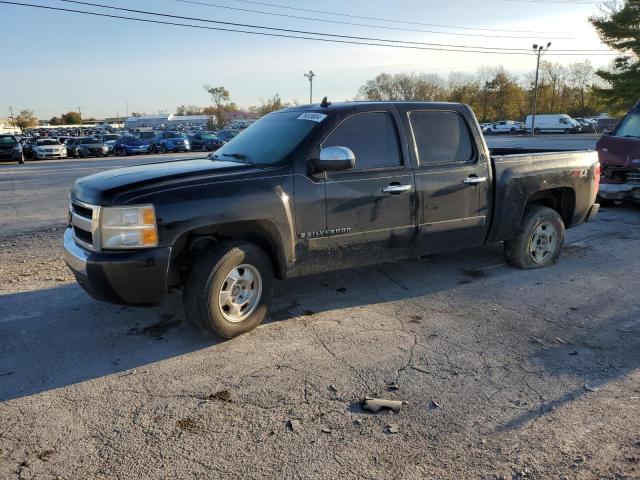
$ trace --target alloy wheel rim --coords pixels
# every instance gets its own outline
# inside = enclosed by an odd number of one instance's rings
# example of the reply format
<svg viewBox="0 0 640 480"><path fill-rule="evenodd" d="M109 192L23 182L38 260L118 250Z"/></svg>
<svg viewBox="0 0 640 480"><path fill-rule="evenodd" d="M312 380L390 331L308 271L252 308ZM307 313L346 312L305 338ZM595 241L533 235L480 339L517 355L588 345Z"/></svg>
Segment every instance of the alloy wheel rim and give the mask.
<svg viewBox="0 0 640 480"><path fill-rule="evenodd" d="M529 244L529 252L534 263L541 265L548 263L549 259L555 254L558 242L558 233L555 227L550 222L542 222L533 231Z"/></svg>
<svg viewBox="0 0 640 480"><path fill-rule="evenodd" d="M235 267L228 273L223 282L218 293L218 304L221 313L226 320L232 323L238 323L244 321L255 311L259 304L262 292L262 279L259 271L255 266L248 264L242 264Z"/></svg>

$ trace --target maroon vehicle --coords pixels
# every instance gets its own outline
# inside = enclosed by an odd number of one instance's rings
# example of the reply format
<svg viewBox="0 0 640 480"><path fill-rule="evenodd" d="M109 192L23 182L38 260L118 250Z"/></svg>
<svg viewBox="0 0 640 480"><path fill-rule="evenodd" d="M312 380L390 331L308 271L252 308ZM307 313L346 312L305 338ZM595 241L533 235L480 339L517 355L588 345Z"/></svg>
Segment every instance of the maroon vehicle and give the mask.
<svg viewBox="0 0 640 480"><path fill-rule="evenodd" d="M603 200L618 201L629 200L635 202L640 202L640 100L616 127L610 135L603 136L596 145L601 165L601 179L599 195Z"/></svg>

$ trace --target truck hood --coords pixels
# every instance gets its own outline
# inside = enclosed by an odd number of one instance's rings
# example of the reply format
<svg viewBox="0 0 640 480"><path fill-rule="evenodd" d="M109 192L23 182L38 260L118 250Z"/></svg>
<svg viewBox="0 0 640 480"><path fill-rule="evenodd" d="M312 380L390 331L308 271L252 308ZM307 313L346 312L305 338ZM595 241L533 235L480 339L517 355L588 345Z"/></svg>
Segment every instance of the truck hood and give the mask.
<svg viewBox="0 0 640 480"><path fill-rule="evenodd" d="M636 138L632 138L609 136L603 136L598 142L596 146L601 164L604 166L608 165L620 167L640 167L640 139Z"/></svg>
<svg viewBox="0 0 640 480"><path fill-rule="evenodd" d="M75 183L71 192L72 198L93 205L112 205L118 203L118 199L121 195L155 186L160 186L165 183L170 183L173 187L181 180L187 181L193 179L219 177L238 171L247 170L252 170L256 167L236 162L214 161L207 159L195 159L193 160L182 160L142 165L109 170L78 179Z"/></svg>

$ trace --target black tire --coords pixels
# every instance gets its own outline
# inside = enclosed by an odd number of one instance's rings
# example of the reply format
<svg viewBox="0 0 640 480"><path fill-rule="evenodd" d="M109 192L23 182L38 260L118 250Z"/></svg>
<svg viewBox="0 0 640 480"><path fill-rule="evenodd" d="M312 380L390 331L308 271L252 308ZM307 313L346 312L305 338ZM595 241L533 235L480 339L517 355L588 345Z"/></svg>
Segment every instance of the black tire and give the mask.
<svg viewBox="0 0 640 480"><path fill-rule="evenodd" d="M183 303L187 318L194 327L208 334L212 334L223 339L229 339L250 331L259 325L266 315L270 305L273 291L274 276L272 263L267 255L258 247L252 244L244 242L221 242L200 257L187 279L183 293ZM260 296L256 299L256 306L246 319L236 322L229 321L225 316L219 301L220 293L226 284L227 275L237 267L246 264L252 266L259 272L262 284Z"/></svg>
<svg viewBox="0 0 640 480"><path fill-rule="evenodd" d="M535 130L534 128L534 133L535 135L539 135L541 133L539 129L537 127Z"/></svg>
<svg viewBox="0 0 640 480"><path fill-rule="evenodd" d="M166 148L164 144L161 144L157 149L157 153L161 154L165 154L167 152Z"/></svg>
<svg viewBox="0 0 640 480"><path fill-rule="evenodd" d="M517 134L517 130L514 128L512 128L509 133L511 135L515 135Z"/></svg>
<svg viewBox="0 0 640 480"><path fill-rule="evenodd" d="M567 134L571 134L571 130L569 129L565 129L564 132L564 134L569 135Z"/></svg>
<svg viewBox="0 0 640 480"><path fill-rule="evenodd" d="M505 242L505 253L508 264L523 269L531 269L542 268L553 265L562 251L565 235L565 225L558 212L548 207L533 205L527 207L519 228L514 238ZM548 247L549 251L545 253L541 252Z"/></svg>

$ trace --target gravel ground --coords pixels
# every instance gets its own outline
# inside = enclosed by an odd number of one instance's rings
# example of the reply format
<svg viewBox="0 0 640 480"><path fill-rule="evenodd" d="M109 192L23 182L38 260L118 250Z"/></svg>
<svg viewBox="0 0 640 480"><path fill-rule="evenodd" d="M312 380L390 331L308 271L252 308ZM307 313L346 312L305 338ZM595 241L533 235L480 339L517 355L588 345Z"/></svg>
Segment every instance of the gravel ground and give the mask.
<svg viewBox="0 0 640 480"><path fill-rule="evenodd" d="M270 319L251 333L223 344L204 339L185 325L177 296L155 309L126 308L92 301L74 284L61 259L60 228L0 237L0 479L19 479L331 478L546 479L640 478L640 306L637 293L640 258L639 209L623 207L604 210L594 222L569 232L567 249L556 267L526 272L506 267L499 246L424 259L280 282ZM364 412L359 405L365 395L406 401L399 414Z"/></svg>

